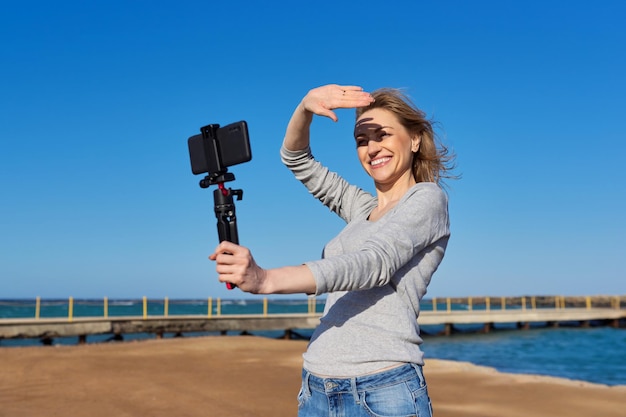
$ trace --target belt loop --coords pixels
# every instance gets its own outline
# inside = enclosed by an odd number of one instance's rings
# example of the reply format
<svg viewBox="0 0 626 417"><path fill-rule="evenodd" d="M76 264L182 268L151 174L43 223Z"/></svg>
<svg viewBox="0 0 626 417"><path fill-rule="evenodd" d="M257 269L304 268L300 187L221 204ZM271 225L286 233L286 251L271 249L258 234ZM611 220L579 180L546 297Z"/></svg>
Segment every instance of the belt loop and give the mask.
<svg viewBox="0 0 626 417"><path fill-rule="evenodd" d="M423 371L422 366L414 363L411 363L411 364L415 370L418 377L419 383L421 388L427 385L426 384L425 378L423 374Z"/></svg>
<svg viewBox="0 0 626 417"><path fill-rule="evenodd" d="M350 379L352 393L356 404L360 404L360 400L359 395L357 389L357 385L355 376Z"/></svg>
<svg viewBox="0 0 626 417"><path fill-rule="evenodd" d="M303 379L303 389L307 396L309 396L311 395L311 391L309 381L311 375L310 372L305 370L305 373Z"/></svg>

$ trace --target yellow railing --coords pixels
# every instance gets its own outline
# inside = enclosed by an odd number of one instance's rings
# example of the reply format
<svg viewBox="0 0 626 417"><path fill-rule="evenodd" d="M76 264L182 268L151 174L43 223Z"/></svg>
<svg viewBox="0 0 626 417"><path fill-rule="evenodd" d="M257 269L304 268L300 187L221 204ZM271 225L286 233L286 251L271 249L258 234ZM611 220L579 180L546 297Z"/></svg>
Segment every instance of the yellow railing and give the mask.
<svg viewBox="0 0 626 417"><path fill-rule="evenodd" d="M500 297L499 310L518 308L524 311L528 309L535 310L541 308L550 308L549 299L552 298L553 309L578 308L583 308L587 309L598 308L599 300L594 306L594 297L590 296L578 297L568 297L557 295L555 296L540 296ZM499 297L462 297L431 298L432 312L439 311L441 303L445 303L445 307L446 312L451 312L454 305L461 305L469 311L482 310L487 311L491 311L496 303L493 302ZM604 296L602 302L602 306L614 309L621 309L622 301L626 297L622 296ZM428 311L425 307L429 304L424 302L425 305L422 311Z"/></svg>
<svg viewBox="0 0 626 417"><path fill-rule="evenodd" d="M528 308L535 310L539 308L549 308L549 299L553 297L553 309L573 308L579 306L588 309L594 308L592 296L579 297L570 297L570 307L566 306L567 297L558 295L549 297L541 296L541 307L536 296L530 296L530 308L528 304L528 297L524 296L518 297L500 297L500 309L517 308L524 310ZM466 305L467 311L482 310L491 311L493 307L492 297L448 297L444 299L432 298L431 303L433 312L438 311L439 302L445 302L446 312L451 312L454 305ZM147 319L151 316L169 316L171 303L167 296L162 301L163 307L162 314L150 314L150 300L144 296L141 302L142 318ZM214 316L222 316L222 298L215 298L215 309L213 308L214 298L208 297L206 315L210 318ZM318 300L314 297L307 297L307 314L314 315L318 313L317 308ZM73 321L75 317L75 302L74 297L69 297L67 303L68 312L67 317L68 321ZM616 309L621 309L622 300L626 296L609 296L609 308ZM270 313L270 299L262 298L262 313L246 313L250 314L259 314L266 316L276 313ZM42 308L41 297L37 296L35 302L35 319L40 319ZM103 298L103 317L109 317L111 308L108 297ZM605 306L607 297L603 297ZM429 304L425 302L425 307Z"/></svg>
<svg viewBox="0 0 626 417"><path fill-rule="evenodd" d="M162 314L150 314L150 301L145 295L140 300L141 312L140 316L144 319L153 316L169 317L171 304L168 296L162 300L158 300L159 304L163 305ZM216 316L223 316L223 303L221 298L214 299L210 296L207 300L206 316L210 318ZM67 300L67 319L70 323L75 317L75 305L80 303L76 303L74 297L70 296ZM308 297L306 303L306 314L313 315L318 313L317 308L318 300L314 297ZM267 298L262 298L261 313L243 313L246 314L260 314L263 316L268 316L275 313L270 313L270 307L271 301ZM110 316L111 308L108 297L104 297L102 301L102 317L107 318ZM34 317L38 320L42 318L42 299L38 295L35 300L35 310Z"/></svg>

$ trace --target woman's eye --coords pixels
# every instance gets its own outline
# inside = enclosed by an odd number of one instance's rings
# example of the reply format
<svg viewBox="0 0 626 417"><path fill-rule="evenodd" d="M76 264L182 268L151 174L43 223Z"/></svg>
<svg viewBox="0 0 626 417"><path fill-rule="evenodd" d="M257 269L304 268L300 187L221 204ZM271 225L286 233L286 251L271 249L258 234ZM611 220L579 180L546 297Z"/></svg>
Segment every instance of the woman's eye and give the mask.
<svg viewBox="0 0 626 417"><path fill-rule="evenodd" d="M356 146L358 147L362 146L366 146L368 141L364 138L356 138Z"/></svg>

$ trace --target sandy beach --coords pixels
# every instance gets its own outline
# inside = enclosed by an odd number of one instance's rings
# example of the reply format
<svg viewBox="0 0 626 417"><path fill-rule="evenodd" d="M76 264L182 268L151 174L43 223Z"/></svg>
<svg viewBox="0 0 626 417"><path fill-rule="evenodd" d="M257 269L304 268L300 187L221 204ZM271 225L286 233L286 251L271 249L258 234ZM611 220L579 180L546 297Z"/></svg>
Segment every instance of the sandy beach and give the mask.
<svg viewBox="0 0 626 417"><path fill-rule="evenodd" d="M182 338L69 346L0 348L0 417L68 416L72 417L175 416L235 416L276 417L297 416L296 396L300 386L301 356L307 341L276 340L251 336ZM626 417L626 386L613 387L541 376L504 374L491 369L460 362L429 360L424 368L436 417L506 417L579 416Z"/></svg>

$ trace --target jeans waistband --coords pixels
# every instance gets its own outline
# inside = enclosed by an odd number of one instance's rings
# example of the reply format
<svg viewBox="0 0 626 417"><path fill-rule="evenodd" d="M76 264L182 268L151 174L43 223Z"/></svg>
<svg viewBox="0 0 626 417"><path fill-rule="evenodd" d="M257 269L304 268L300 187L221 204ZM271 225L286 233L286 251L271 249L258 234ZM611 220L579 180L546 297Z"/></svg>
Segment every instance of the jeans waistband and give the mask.
<svg viewBox="0 0 626 417"><path fill-rule="evenodd" d="M425 382L421 366L416 364L406 364L382 372L349 378L324 378L316 376L305 369L302 370L303 384L311 390L329 393L351 392L383 387L388 385L392 385L418 377L420 386L425 386Z"/></svg>

